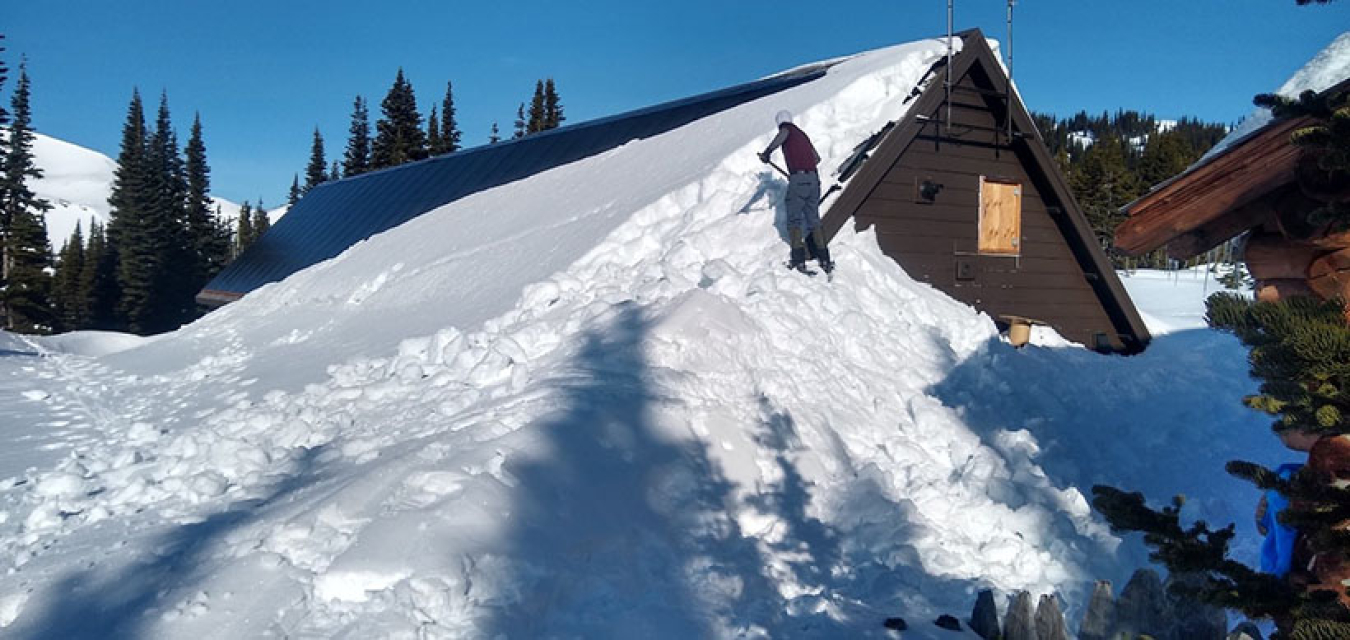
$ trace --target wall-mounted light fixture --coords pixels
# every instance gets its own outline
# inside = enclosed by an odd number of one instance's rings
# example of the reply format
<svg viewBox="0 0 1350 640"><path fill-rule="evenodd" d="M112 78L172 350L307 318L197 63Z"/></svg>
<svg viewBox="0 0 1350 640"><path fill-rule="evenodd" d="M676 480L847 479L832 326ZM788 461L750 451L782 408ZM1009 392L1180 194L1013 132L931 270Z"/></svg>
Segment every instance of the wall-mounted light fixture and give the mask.
<svg viewBox="0 0 1350 640"><path fill-rule="evenodd" d="M916 201L920 203L929 204L933 204L939 192L944 188L943 184L937 183L929 177L916 182Z"/></svg>

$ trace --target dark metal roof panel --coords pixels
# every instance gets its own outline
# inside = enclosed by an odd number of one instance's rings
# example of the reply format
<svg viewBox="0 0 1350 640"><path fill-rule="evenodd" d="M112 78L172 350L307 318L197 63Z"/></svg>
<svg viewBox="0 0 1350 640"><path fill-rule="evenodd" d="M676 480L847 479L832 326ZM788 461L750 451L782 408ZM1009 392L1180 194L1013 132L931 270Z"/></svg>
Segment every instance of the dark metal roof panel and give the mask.
<svg viewBox="0 0 1350 640"><path fill-rule="evenodd" d="M716 113L824 76L829 65L819 65L749 83L617 115L323 184L310 191L264 235L203 288L213 295L198 295L199 303L217 305L233 294L240 295L335 256L360 241L460 198L600 153L636 139L655 136Z"/></svg>

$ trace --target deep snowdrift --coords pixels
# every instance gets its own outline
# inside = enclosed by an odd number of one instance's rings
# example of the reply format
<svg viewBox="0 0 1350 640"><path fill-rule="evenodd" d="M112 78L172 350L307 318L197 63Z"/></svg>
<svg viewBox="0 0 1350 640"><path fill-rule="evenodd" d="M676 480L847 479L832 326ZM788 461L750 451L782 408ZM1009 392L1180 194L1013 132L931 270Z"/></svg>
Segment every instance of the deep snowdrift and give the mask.
<svg viewBox="0 0 1350 640"><path fill-rule="evenodd" d="M879 251L872 233L842 232L833 247L840 271L834 284L783 270L784 241L774 230L783 183L753 157L772 134L772 113L783 107L797 112L832 169L856 143L901 113L904 96L945 47L929 41L863 54L834 67L827 77L644 141L450 204L161 338L94 358L64 338L27 341L5 336L0 394L18 417L1 434L20 444L0 466L0 630L18 635L192 637L537 637L883 637L882 618L904 615L924 638L937 612L966 613L979 587L1063 593L1074 605L1094 578L1121 579L1143 560L1137 544L1120 545L1083 497L1093 482L1109 482L1164 498L1184 491L1196 516L1247 525L1253 490L1221 474L1222 463L1271 440L1263 420L1237 402L1251 387L1241 349L1233 338L1196 328L1161 335L1147 353L1126 360L1075 348L1009 348L988 318L910 278Z"/></svg>

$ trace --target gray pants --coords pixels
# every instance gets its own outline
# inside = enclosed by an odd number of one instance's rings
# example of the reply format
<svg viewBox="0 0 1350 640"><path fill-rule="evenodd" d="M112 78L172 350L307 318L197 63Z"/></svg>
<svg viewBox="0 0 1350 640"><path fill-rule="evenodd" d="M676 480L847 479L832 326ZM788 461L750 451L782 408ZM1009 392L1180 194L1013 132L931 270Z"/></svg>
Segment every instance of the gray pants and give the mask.
<svg viewBox="0 0 1350 640"><path fill-rule="evenodd" d="M819 209L820 192L821 188L818 173L799 172L791 174L785 198L787 228L790 234L795 229L800 231L802 238L820 226Z"/></svg>

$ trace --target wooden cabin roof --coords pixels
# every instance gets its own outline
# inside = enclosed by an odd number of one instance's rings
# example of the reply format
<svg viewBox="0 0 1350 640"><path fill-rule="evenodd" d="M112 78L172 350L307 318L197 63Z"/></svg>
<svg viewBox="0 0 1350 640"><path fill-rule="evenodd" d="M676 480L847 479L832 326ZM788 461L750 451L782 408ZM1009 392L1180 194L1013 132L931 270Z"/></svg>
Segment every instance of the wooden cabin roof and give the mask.
<svg viewBox="0 0 1350 640"><path fill-rule="evenodd" d="M1203 252L1258 224L1272 212L1268 197L1293 184L1300 150L1291 143L1291 132L1312 122L1306 117L1275 120L1243 137L1220 152L1203 160L1179 175L1156 186L1146 194L1122 208L1129 218L1116 229L1115 248L1132 255L1140 255L1167 244L1169 255L1183 259ZM1325 92L1345 91L1350 87L1350 80L1344 80Z"/></svg>

